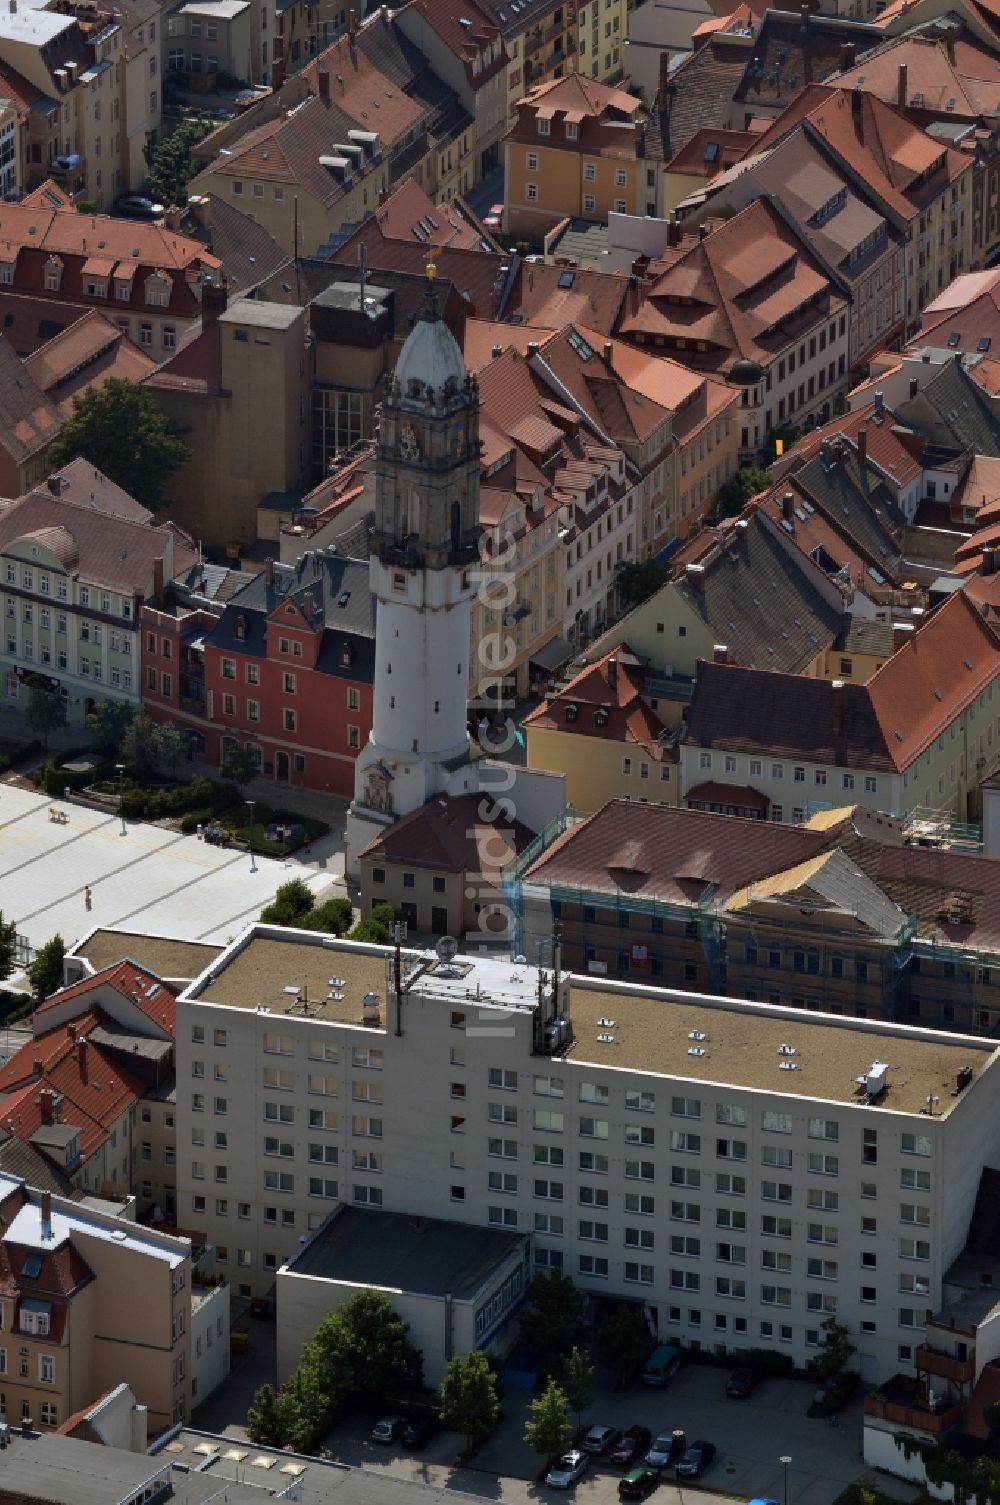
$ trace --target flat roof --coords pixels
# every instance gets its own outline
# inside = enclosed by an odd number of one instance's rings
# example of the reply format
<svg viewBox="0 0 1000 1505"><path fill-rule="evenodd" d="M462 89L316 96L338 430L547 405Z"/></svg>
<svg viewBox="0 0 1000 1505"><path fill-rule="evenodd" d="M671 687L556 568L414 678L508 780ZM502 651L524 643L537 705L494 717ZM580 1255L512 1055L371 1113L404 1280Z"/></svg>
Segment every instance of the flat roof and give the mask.
<svg viewBox="0 0 1000 1505"><path fill-rule="evenodd" d="M450 1294L456 1299L470 1301L490 1282L494 1275L526 1241L523 1234L441 1220L355 1207L342 1207L284 1267L291 1273L440 1297Z"/></svg>
<svg viewBox="0 0 1000 1505"><path fill-rule="evenodd" d="M172 1269L180 1265L191 1253L188 1241L166 1235L119 1217L110 1222L76 1203L60 1199L51 1200L50 1229L43 1234L40 1195L29 1191L29 1199L17 1211L2 1235L6 1241L43 1251L58 1248L73 1232L127 1247L133 1251L164 1262ZM0 1172L0 1199L24 1185L20 1179Z"/></svg>
<svg viewBox="0 0 1000 1505"><path fill-rule="evenodd" d="M887 1089L878 1100L879 1109L920 1114L930 1093L939 1099L934 1116L946 1116L957 1099L952 1096L959 1070L968 1065L976 1079L992 1062L997 1052L993 1042L871 1021L808 1013L796 1009L662 990L593 987L586 978L573 976L571 1010L575 1038L566 1055L575 1064L585 1063L798 1097L864 1105L855 1081L877 1060L888 1064ZM794 1056L778 1053L781 1045L794 1047ZM782 1069L781 1062L794 1063L795 1070Z"/></svg>
<svg viewBox="0 0 1000 1505"><path fill-rule="evenodd" d="M188 0L178 8L180 13L217 19L230 20L250 8L250 0Z"/></svg>
<svg viewBox="0 0 1000 1505"><path fill-rule="evenodd" d="M70 954L85 958L96 971L127 958L164 979L194 979L225 949L218 945L110 928L98 928L78 942Z"/></svg>
<svg viewBox="0 0 1000 1505"><path fill-rule="evenodd" d="M161 1476L170 1461L165 1457L154 1457L53 1434L45 1434L24 1439L12 1425L10 1444L0 1454L0 1492L5 1496L33 1498L68 1505L107 1505L108 1500L119 1500L138 1491Z"/></svg>
<svg viewBox="0 0 1000 1505"><path fill-rule="evenodd" d="M180 996L184 999L251 1009L265 1008L277 1017L308 1018L361 1026L364 995L377 994L382 1010L379 1028L385 1029L385 999L390 986L393 947L350 942L316 932L259 924L252 926ZM539 969L496 956L456 956L444 962L432 951L403 951L402 955L403 991L456 1007L475 1003L476 1007L509 1010L533 1010L538 997ZM547 973L546 996L551 994L551 973Z"/></svg>
<svg viewBox="0 0 1000 1505"><path fill-rule="evenodd" d="M222 323L260 328L285 329L295 323L302 315L302 309L296 304L285 304L244 298L229 306L219 319Z"/></svg>

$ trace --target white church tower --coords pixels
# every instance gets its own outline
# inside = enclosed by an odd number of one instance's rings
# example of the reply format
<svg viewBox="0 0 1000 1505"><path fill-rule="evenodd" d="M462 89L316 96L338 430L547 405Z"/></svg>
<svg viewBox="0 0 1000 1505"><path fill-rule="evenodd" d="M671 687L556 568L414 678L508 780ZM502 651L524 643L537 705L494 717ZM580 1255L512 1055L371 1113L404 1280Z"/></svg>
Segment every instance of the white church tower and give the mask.
<svg viewBox="0 0 1000 1505"><path fill-rule="evenodd" d="M429 264L425 309L404 343L384 403L377 450L375 528L370 565L370 583L377 600L373 730L356 763L355 791L346 826L346 867L356 873L359 852L396 820L425 804L434 794L474 792L478 785L467 728L471 604L477 588L476 571L479 555L479 496L478 387L467 371L459 347L439 314L434 287L435 268Z"/></svg>

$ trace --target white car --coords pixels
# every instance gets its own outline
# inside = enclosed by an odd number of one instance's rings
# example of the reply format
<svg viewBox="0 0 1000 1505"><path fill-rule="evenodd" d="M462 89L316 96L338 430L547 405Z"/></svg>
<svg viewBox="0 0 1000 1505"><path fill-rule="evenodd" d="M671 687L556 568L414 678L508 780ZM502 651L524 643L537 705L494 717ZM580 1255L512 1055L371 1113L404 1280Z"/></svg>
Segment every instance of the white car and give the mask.
<svg viewBox="0 0 1000 1505"><path fill-rule="evenodd" d="M547 1486L558 1489L569 1489L583 1476L589 1464L589 1455L576 1449L565 1454L550 1468L545 1481Z"/></svg>

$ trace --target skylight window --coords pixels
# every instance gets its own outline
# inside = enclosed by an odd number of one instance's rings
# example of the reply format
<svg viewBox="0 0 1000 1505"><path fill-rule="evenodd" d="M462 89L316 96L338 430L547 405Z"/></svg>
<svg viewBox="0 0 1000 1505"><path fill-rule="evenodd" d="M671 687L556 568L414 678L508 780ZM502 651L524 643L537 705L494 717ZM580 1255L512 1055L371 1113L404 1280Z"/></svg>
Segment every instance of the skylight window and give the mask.
<svg viewBox="0 0 1000 1505"><path fill-rule="evenodd" d="M575 328L571 328L567 338L570 346L579 356L585 362L593 358L595 354L594 350Z"/></svg>
<svg viewBox="0 0 1000 1505"><path fill-rule="evenodd" d="M980 338L977 344L977 353L985 353L990 349L991 341L991 337L985 336Z"/></svg>
<svg viewBox="0 0 1000 1505"><path fill-rule="evenodd" d="M958 346L961 337L959 331L953 331L948 335L947 344L948 348L954 348Z"/></svg>
<svg viewBox="0 0 1000 1505"><path fill-rule="evenodd" d="M36 1279L40 1274L42 1267L42 1256L38 1254L29 1254L24 1261L21 1272L22 1276L29 1279Z"/></svg>
<svg viewBox="0 0 1000 1505"><path fill-rule="evenodd" d="M564 289L568 289L573 287L575 279L575 272L571 271L563 271L558 278L558 287Z"/></svg>

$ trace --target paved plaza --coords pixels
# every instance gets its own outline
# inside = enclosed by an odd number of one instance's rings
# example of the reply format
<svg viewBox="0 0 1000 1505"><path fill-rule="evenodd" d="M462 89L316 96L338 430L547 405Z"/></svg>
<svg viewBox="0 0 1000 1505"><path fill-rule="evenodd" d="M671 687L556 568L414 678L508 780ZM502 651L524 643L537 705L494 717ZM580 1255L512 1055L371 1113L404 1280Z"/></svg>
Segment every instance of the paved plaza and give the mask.
<svg viewBox="0 0 1000 1505"><path fill-rule="evenodd" d="M127 822L124 834L119 816L53 799L6 782L0 785L0 909L35 949L59 931L69 947L92 926L119 927L225 944L259 913L281 883L300 875L317 894L343 879L342 841L336 830L311 846L307 860L256 857L253 872L249 853L210 845L197 838L142 822ZM49 816L53 807L65 813L66 824L56 824ZM92 904L88 910L84 893L89 884Z"/></svg>

